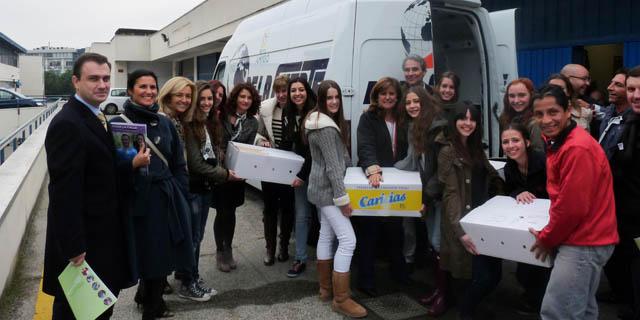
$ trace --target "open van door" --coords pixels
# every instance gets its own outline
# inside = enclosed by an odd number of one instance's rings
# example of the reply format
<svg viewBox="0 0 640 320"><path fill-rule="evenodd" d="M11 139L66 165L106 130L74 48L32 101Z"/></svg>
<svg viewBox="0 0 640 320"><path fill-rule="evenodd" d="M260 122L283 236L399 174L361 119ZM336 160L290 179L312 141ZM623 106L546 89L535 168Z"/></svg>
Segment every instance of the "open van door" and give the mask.
<svg viewBox="0 0 640 320"><path fill-rule="evenodd" d="M503 81L500 91L503 93L506 91L506 87L509 82L518 78L517 65L515 30L515 17L516 9L507 9L509 10L496 11L489 14L495 36L496 46L496 59L501 62L498 64L500 73L502 77Z"/></svg>
<svg viewBox="0 0 640 320"><path fill-rule="evenodd" d="M433 40L430 2L426 0L404 1L365 1L359 0L357 4L352 68L353 84L353 102L350 116L352 129L352 145L356 145L356 130L360 116L368 107L370 103L370 93L374 85L381 77L389 76L404 81L402 62L407 55L417 55L424 59L427 66L427 72L423 81L428 83L434 74L433 63ZM352 158L356 159L356 148L352 148ZM384 19L371 19L371 17L384 17Z"/></svg>

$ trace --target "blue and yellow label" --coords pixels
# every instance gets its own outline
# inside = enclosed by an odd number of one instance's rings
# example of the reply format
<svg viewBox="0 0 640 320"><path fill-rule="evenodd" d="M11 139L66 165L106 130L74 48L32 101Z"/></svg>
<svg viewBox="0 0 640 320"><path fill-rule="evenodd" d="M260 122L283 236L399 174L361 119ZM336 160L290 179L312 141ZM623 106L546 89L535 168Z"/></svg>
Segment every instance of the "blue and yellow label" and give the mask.
<svg viewBox="0 0 640 320"><path fill-rule="evenodd" d="M401 190L379 189L346 189L351 201L352 209L357 210L378 211L382 210L395 211L420 211L422 204L422 190Z"/></svg>

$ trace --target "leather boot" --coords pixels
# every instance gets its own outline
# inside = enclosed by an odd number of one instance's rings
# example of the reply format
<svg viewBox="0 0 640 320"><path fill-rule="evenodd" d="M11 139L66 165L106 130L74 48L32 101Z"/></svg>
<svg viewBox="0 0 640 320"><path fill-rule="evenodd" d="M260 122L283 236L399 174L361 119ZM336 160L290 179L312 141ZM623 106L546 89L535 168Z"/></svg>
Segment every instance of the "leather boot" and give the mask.
<svg viewBox="0 0 640 320"><path fill-rule="evenodd" d="M218 269L223 272L230 272L231 269L225 258L225 252L223 251L217 251L216 254L216 264Z"/></svg>
<svg viewBox="0 0 640 320"><path fill-rule="evenodd" d="M427 315L433 317L437 317L443 314L447 311L447 305L446 301L448 281L447 280L447 274L445 270L440 269L438 264L435 272L436 282L436 290L438 294L432 301L430 305L427 310Z"/></svg>
<svg viewBox="0 0 640 320"><path fill-rule="evenodd" d="M237 267L237 263L234 258L232 248L227 248L225 251L225 259L230 268L230 269L235 270Z"/></svg>
<svg viewBox="0 0 640 320"><path fill-rule="evenodd" d="M332 275L333 291L333 296L332 309L336 312L352 318L361 318L367 316L367 310L359 304L352 300L350 294L350 272L342 273L333 271Z"/></svg>
<svg viewBox="0 0 640 320"><path fill-rule="evenodd" d="M319 297L321 301L326 302L330 301L333 296L332 282L333 260L317 260L317 270L319 285Z"/></svg>

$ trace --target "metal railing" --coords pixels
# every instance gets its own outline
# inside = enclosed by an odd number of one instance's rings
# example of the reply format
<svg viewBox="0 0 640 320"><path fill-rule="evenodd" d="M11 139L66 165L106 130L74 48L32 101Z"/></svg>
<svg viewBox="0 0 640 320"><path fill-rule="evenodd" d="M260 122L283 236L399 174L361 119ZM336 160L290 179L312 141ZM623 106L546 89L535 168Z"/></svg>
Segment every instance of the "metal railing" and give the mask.
<svg viewBox="0 0 640 320"><path fill-rule="evenodd" d="M41 125L49 116L53 114L60 105L62 99L58 99L51 105L27 122L6 137L0 141L0 165L5 162L8 157Z"/></svg>

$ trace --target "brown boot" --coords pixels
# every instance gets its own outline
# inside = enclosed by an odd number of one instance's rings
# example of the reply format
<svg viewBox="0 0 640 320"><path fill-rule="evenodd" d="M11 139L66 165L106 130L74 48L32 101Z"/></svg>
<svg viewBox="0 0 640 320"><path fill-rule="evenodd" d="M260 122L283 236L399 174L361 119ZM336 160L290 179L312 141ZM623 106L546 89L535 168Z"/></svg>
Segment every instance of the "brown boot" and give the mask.
<svg viewBox="0 0 640 320"><path fill-rule="evenodd" d="M334 295L332 305L333 310L346 316L353 318L360 318L368 316L365 308L351 299L350 292L350 272L343 273L335 272L332 273L333 293Z"/></svg>
<svg viewBox="0 0 640 320"><path fill-rule="evenodd" d="M326 302L330 301L332 298L332 279L333 259L329 260L317 260L317 270L319 285L319 297L321 301Z"/></svg>

